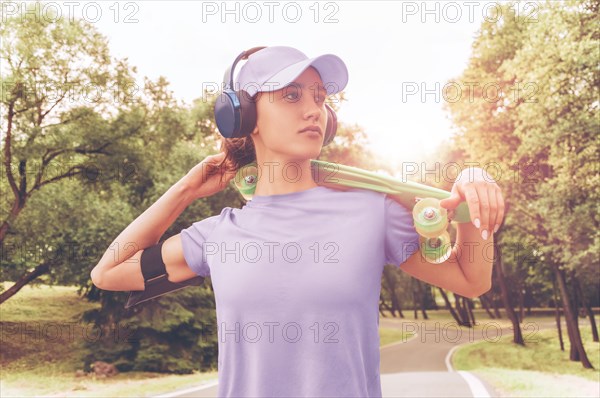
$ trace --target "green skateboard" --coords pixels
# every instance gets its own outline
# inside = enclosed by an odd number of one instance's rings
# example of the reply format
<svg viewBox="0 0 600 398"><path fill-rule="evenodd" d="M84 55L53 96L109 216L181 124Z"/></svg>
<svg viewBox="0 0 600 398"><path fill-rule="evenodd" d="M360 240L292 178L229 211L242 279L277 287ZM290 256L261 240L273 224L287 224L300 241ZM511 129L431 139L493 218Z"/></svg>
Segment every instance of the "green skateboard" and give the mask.
<svg viewBox="0 0 600 398"><path fill-rule="evenodd" d="M439 207L439 200L450 196L449 192L422 184L408 181L404 182L398 179L349 166L317 160L311 160L311 170L313 178L317 184L339 190L360 189L366 189L384 193L407 208L412 210L415 228L420 236L421 255L430 263L441 263L449 257L451 249L449 234L446 230L449 222L449 216L446 209ZM125 309L189 286L200 286L205 279L199 276L180 283L169 282L165 274L150 281L143 291L131 291ZM231 184L238 189L242 196L247 200L251 200L258 180L258 170L256 164L252 163L239 169ZM467 204L463 202L453 211L452 220L460 223L471 222Z"/></svg>
<svg viewBox="0 0 600 398"><path fill-rule="evenodd" d="M436 264L446 261L451 254L451 244L449 234L447 230L450 220L460 223L470 222L470 216L467 203L463 202L449 214L447 210L438 205L440 200L450 197L450 192L411 181L402 181L396 178L345 165L317 160L311 160L311 171L314 180L317 184L339 190L357 189L365 189L384 193L412 211L415 229L420 236L421 254L426 261ZM246 200L251 200L258 180L259 171L255 162L239 169L231 184L236 187Z"/></svg>

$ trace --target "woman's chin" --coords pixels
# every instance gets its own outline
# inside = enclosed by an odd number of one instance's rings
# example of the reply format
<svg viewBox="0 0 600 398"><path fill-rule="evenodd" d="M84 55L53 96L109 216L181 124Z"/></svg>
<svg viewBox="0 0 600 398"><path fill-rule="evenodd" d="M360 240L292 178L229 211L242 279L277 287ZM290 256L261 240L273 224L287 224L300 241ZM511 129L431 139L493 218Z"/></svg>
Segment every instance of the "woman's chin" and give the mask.
<svg viewBox="0 0 600 398"><path fill-rule="evenodd" d="M318 157L320 155L322 146L321 148L321 146L316 147L316 146L312 148L306 148L306 150L302 151L295 151L295 153L290 155L295 159L301 160L304 159L314 159Z"/></svg>

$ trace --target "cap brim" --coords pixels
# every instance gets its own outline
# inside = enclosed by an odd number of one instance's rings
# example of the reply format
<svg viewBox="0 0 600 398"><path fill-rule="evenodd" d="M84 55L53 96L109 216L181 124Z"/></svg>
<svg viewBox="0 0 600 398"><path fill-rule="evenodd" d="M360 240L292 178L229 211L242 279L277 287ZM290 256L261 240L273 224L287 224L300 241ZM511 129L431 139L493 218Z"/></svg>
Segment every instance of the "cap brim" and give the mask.
<svg viewBox="0 0 600 398"><path fill-rule="evenodd" d="M314 67L318 71L328 96L342 91L348 83L348 71L346 65L338 56L331 54L326 54L313 58L304 60L300 62L293 64L282 70L267 80L257 91L272 91L281 89L287 86L291 83L310 66Z"/></svg>

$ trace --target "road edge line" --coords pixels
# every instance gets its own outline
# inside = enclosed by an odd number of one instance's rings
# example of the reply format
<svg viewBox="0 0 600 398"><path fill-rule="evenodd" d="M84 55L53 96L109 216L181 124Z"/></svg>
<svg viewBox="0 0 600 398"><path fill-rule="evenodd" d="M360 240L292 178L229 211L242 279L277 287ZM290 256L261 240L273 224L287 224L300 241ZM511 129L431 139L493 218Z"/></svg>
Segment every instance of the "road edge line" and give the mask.
<svg viewBox="0 0 600 398"><path fill-rule="evenodd" d="M479 379L473 374L467 371L457 371L457 373L461 375L468 385L471 390L473 397L478 398L492 398L491 397L487 389Z"/></svg>
<svg viewBox="0 0 600 398"><path fill-rule="evenodd" d="M415 334L406 340L404 341L400 341L387 344L379 347L380 350L384 348L385 348L396 345L403 344L407 343L412 340L418 336L418 333L415 332Z"/></svg>
<svg viewBox="0 0 600 398"><path fill-rule="evenodd" d="M480 398L491 398L490 393L480 380L473 374L467 371L455 371L451 363L451 358L454 353L459 347L464 346L472 343L464 343L452 347L452 348L447 354L445 358L445 362L448 372L454 373L458 373L465 381L469 387L471 391L473 397Z"/></svg>
<svg viewBox="0 0 600 398"><path fill-rule="evenodd" d="M214 386L218 385L218 381L213 382L208 384L195 387L191 387L187 389L183 390L179 390L174 392L160 395L152 396L152 398L172 398L177 397L181 395L190 393L214 387Z"/></svg>

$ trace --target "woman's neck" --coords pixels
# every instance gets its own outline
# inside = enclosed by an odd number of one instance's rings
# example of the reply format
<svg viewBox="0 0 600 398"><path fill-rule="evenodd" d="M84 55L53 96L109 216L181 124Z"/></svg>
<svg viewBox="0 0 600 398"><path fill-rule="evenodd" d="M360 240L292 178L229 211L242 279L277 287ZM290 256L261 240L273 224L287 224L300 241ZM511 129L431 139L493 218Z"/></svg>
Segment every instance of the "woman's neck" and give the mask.
<svg viewBox="0 0 600 398"><path fill-rule="evenodd" d="M311 159L302 159L304 160L274 161L257 162L260 171L258 176L258 180L254 194L258 196L266 196L284 194L302 191L319 186L312 177L311 168Z"/></svg>

